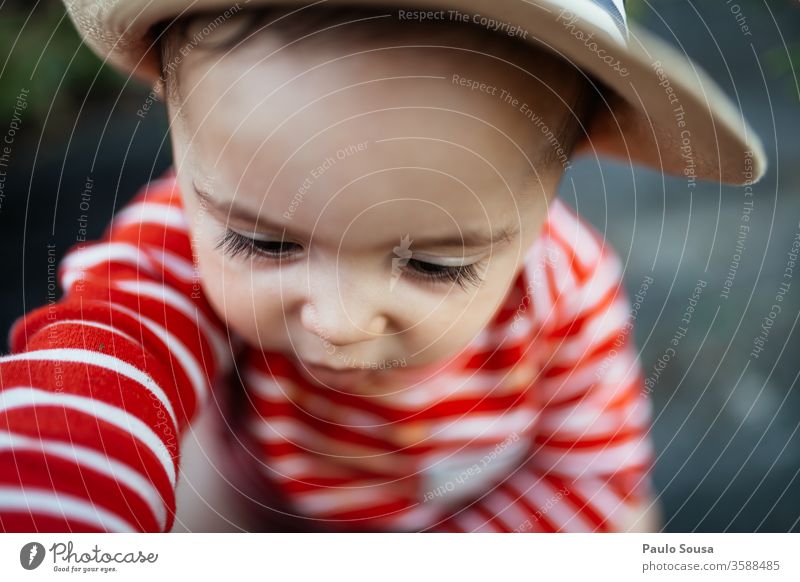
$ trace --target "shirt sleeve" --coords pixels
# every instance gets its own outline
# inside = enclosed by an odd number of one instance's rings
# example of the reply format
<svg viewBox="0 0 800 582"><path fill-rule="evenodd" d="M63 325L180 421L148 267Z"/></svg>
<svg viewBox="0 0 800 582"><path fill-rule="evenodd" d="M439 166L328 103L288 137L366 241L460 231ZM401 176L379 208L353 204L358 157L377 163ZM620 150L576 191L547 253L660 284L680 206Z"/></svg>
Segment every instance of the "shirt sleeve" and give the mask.
<svg viewBox="0 0 800 582"><path fill-rule="evenodd" d="M181 436L208 398L214 383L229 369L232 359L222 324L204 298L194 273L188 224L179 205L172 171L144 187L115 217L103 236L95 241L79 242L70 248L55 270L63 297L16 320L9 334L11 353L0 358L0 531L168 532L173 527Z"/></svg>
<svg viewBox="0 0 800 582"><path fill-rule="evenodd" d="M533 304L543 324L541 334L533 340L549 344L548 356L533 387L539 407L530 454L518 469L490 491L442 523L440 531L531 532L598 532L627 531L641 514L641 504L654 498L650 475L655 456L649 434L652 407L646 393L633 336L635 313L623 287L621 261L614 251L588 227L580 225L574 217L571 222L574 228L549 226L546 284L536 289Z"/></svg>

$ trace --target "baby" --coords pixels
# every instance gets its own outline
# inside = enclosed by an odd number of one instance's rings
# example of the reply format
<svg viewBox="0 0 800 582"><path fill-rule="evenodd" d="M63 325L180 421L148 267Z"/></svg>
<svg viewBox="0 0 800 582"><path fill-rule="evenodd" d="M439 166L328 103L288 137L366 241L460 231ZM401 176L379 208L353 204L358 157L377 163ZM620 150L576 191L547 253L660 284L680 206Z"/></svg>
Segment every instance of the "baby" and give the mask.
<svg viewBox="0 0 800 582"><path fill-rule="evenodd" d="M554 196L574 153L591 146L586 131L601 95L586 75L552 52L525 41L514 27L499 28L466 15L348 6L242 8L237 4L223 13L190 13L154 28L161 68L156 90L168 110L174 166L116 214L103 239L73 246L59 266L64 298L18 319L11 332L12 354L0 359L2 442L0 453L0 522L5 531L174 531L182 530L524 532L657 530L660 526L649 475L654 456L648 437L650 406L643 391L619 259L597 233Z"/></svg>
<svg viewBox="0 0 800 582"><path fill-rule="evenodd" d="M383 11L317 8L300 16L272 10L231 20L204 39L203 31L214 16L187 18L162 34L162 65L179 189L199 273L199 286L215 312L248 345L268 353L250 358L256 370L246 375L257 450L249 460L264 469L262 478L279 484L289 512L328 521L333 528L508 530L531 529L586 531L633 527L639 510L649 507L643 470L648 457L635 443L646 430L635 359L630 351L605 357L626 342L604 345L624 330L627 313L619 287L620 268L608 248L553 198L565 167L556 148L568 159L595 98L586 78L551 54L473 25L425 23L399 25ZM528 121L523 103L557 131L553 144ZM614 464L596 475L587 458L587 447ZM569 285L571 307L557 305L551 286ZM549 518L534 519L547 503L558 503ZM555 465L572 466L558 480ZM197 50L180 54L197 37ZM432 37L444 48L426 47ZM523 64L536 63L533 76Z"/></svg>

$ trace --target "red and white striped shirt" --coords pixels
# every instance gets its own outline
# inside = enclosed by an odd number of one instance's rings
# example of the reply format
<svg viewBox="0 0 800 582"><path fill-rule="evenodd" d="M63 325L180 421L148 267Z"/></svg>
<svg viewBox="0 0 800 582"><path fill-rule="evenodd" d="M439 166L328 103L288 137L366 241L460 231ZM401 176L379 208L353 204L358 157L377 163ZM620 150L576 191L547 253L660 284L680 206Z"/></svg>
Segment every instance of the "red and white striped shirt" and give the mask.
<svg viewBox="0 0 800 582"><path fill-rule="evenodd" d="M306 379L287 357L243 346L211 309L194 277L189 231L172 171L144 187L115 217L102 239L73 246L59 265L58 276L65 297L17 319L10 333L11 354L0 358L0 529L8 531L170 531L174 521L181 435L209 400L231 397L234 364L244 383L231 442L247 443L258 482L279 496L284 511L328 531L615 531L626 528L636 504L651 494L649 471L654 457L648 434L651 411L632 341L630 309L621 285L622 264L607 244L560 201L553 202L541 236L526 254L525 265L500 310L466 350L458 365L406 391L376 399L328 389Z"/></svg>

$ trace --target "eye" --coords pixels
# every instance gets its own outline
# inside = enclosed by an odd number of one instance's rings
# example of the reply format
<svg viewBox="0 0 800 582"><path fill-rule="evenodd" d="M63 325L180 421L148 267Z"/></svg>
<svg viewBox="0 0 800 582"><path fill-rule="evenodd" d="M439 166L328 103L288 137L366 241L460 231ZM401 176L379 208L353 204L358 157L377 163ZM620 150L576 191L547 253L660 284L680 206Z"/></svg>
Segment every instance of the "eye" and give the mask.
<svg viewBox="0 0 800 582"><path fill-rule="evenodd" d="M287 259L303 248L299 244L286 241L263 241L250 238L230 229L226 230L216 243L215 249L220 249L227 255L233 258L239 257L250 258L258 257L275 260Z"/></svg>
<svg viewBox="0 0 800 582"><path fill-rule="evenodd" d="M483 263L483 261L467 265L455 266L446 266L425 262L413 258L408 260L406 266L412 277L427 282L446 282L458 284L462 289L466 290L468 286L478 287L483 280L478 272Z"/></svg>
<svg viewBox="0 0 800 582"><path fill-rule="evenodd" d="M217 242L215 248L220 249L229 257L258 258L263 258L276 261L288 259L302 250L302 245L286 241L265 241L253 239L227 228ZM467 265L455 266L446 266L422 261L412 258L407 261L406 270L412 278L427 283L454 283L465 290L470 286L479 287L483 280L479 273L479 268L483 265L484 261Z"/></svg>

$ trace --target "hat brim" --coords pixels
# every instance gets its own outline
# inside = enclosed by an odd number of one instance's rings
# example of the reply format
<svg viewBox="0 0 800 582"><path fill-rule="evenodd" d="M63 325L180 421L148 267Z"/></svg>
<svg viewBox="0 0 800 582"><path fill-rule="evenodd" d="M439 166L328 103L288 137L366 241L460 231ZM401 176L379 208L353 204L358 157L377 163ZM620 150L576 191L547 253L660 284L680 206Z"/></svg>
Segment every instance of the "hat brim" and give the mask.
<svg viewBox="0 0 800 582"><path fill-rule="evenodd" d="M609 156L628 163L641 164L664 173L686 177L688 181L705 180L737 185L755 183L765 175L768 161L761 141L741 111L704 70L671 45L633 23L629 23L627 45L575 8L575 3L564 0L492 0L413 0L414 9L468 11L515 25L526 32L524 40L551 50L612 91L602 91L603 100L575 154ZM99 55L120 70L154 85L159 79L160 69L155 40L150 34L153 24L191 12L202 10L224 10L235 4L225 0L65 0L68 12L87 44ZM348 4L397 7L397 0L346 0ZM269 0L249 0L246 8L273 3ZM303 0L280 0L281 4L308 4Z"/></svg>

